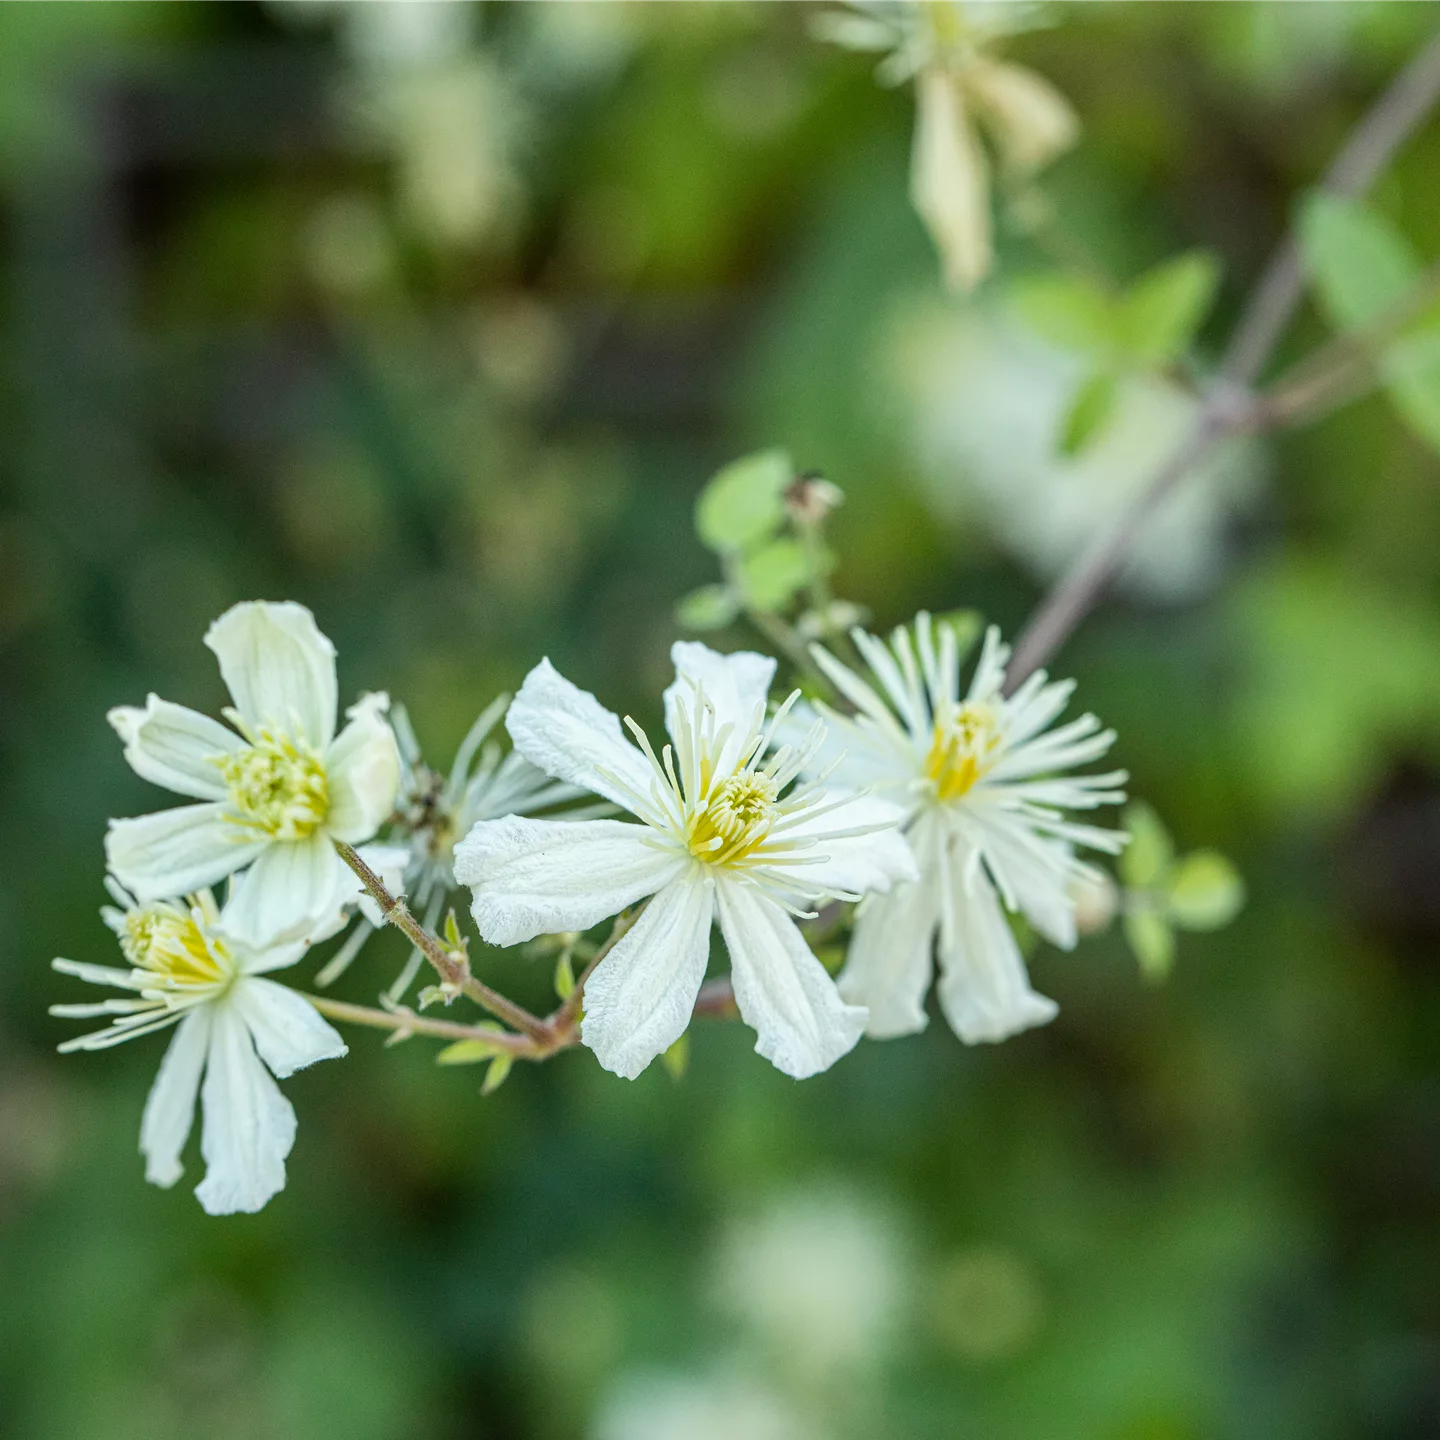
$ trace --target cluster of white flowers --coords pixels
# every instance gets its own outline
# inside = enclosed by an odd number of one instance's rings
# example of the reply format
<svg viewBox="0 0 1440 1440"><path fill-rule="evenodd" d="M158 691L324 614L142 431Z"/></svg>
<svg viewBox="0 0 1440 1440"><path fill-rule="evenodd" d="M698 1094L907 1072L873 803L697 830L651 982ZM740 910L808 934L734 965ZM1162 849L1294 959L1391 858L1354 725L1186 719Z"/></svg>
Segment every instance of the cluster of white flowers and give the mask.
<svg viewBox="0 0 1440 1440"><path fill-rule="evenodd" d="M579 1037L607 1070L634 1078L686 1032L709 964L713 925L723 935L735 1003L762 1056L796 1079L824 1071L867 1034L886 1037L920 1029L937 931L943 1010L963 1040L997 1040L1052 1017L1055 1006L1033 992L1001 902L1059 945L1073 945L1077 846L1117 851L1124 836L1068 820L1064 813L1119 801L1123 774L1063 776L1107 751L1114 736L1088 715L1052 730L1072 688L1035 675L1005 697L1006 649L991 630L963 701L957 631L923 614L887 644L857 629L851 637L876 686L817 646L813 656L853 715L792 695L772 707L773 658L680 641L663 703L667 741L658 752L634 720L622 720L541 661L512 702L503 696L478 719L446 778L424 766L406 716L382 695L362 696L338 735L335 651L301 605L248 602L225 613L206 634L234 702L226 725L157 697L109 715L138 774L198 802L111 824L107 847L114 907L103 911L130 969L56 960L58 971L126 992L123 998L54 1008L60 1016L111 1016L111 1024L62 1048L96 1049L173 1025L177 1027L145 1108L140 1141L149 1180L168 1187L179 1177L197 1095L204 1105L202 1205L213 1213L257 1209L283 1186L296 1117L273 1080L347 1048L308 998L268 978L344 927L363 895L345 848L424 909L430 929L451 887L469 886L481 938L497 946L580 932L642 906L584 981ZM837 984L798 925L835 902L860 904L848 959ZM488 737L504 713L514 748L507 756ZM546 819L532 814L589 798L593 803ZM223 906L208 887L229 880ZM373 908L357 935L382 920Z"/></svg>

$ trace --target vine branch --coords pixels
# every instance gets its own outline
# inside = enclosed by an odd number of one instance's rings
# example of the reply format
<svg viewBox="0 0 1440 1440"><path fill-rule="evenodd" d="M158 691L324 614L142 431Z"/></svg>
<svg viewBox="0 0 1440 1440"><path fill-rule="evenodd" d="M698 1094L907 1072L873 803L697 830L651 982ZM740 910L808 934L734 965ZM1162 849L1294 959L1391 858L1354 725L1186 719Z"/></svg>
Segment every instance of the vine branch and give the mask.
<svg viewBox="0 0 1440 1440"><path fill-rule="evenodd" d="M1009 693L1050 659L1104 594L1123 564L1131 546L1154 510L1222 439L1279 422L1252 393L1252 388L1293 316L1303 294L1303 275L1297 243L1289 234L1278 246L1245 306L1222 361L1219 376L1206 394L1194 428L1139 492L1128 511L1084 553L1041 602L1020 635L1005 683ZM1324 175L1319 188L1336 196L1361 195L1440 99L1440 36L1438 32L1405 67L1352 131Z"/></svg>

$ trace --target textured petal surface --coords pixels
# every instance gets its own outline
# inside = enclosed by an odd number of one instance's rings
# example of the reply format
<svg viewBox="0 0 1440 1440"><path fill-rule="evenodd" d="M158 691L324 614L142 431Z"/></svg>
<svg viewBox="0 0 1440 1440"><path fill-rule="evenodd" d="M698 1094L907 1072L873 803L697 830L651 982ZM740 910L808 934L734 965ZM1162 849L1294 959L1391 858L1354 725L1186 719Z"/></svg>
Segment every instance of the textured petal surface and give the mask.
<svg viewBox="0 0 1440 1440"><path fill-rule="evenodd" d="M349 885L352 878L323 830L301 841L269 843L239 881L224 910L226 929L253 948L319 935L337 911L340 884Z"/></svg>
<svg viewBox="0 0 1440 1440"><path fill-rule="evenodd" d="M653 771L643 755L623 737L619 719L589 693L582 691L559 674L546 658L530 672L507 713L507 727L519 752L549 775L605 797L629 810L638 796L649 797Z"/></svg>
<svg viewBox="0 0 1440 1440"><path fill-rule="evenodd" d="M107 864L118 880L143 903L154 899L177 897L215 883L254 860L266 844L223 816L227 807L215 801L176 808L133 819L112 820L106 839Z"/></svg>
<svg viewBox="0 0 1440 1440"><path fill-rule="evenodd" d="M281 1079L320 1060L341 1057L347 1053L347 1046L340 1035L309 1002L288 988L272 981L247 976L236 982L231 1002L249 1028L256 1050L273 1073Z"/></svg>
<svg viewBox="0 0 1440 1440"><path fill-rule="evenodd" d="M473 889L472 912L484 940L495 945L512 945L540 934L586 929L643 897L655 893L690 864L688 856L646 842L653 833L643 826L608 820L566 822L511 817L478 823L456 847L454 865L457 882Z"/></svg>
<svg viewBox="0 0 1440 1440"><path fill-rule="evenodd" d="M974 852L957 856L949 891L941 900L949 908L948 924L942 927L940 950L941 978L938 991L942 1008L955 1033L967 1043L998 1042L1032 1027L1047 1023L1059 1012L1054 1002L1033 991L1019 947L1002 911L998 897Z"/></svg>
<svg viewBox="0 0 1440 1440"><path fill-rule="evenodd" d="M874 1038L889 1038L919 1031L926 1027L925 997L932 979L934 938L939 918L935 818L926 814L917 821L909 838L922 874L918 882L897 884L887 893L873 896L859 909L844 969L837 980L837 989L846 1001L869 1008L866 1034Z"/></svg>
<svg viewBox="0 0 1440 1440"><path fill-rule="evenodd" d="M371 838L393 811L400 780L400 758L393 732L376 705L362 705L351 708L353 717L333 742L324 757L331 801L325 827L338 838L354 844Z"/></svg>
<svg viewBox="0 0 1440 1440"><path fill-rule="evenodd" d="M787 912L745 883L723 878L717 884L717 909L732 968L732 979L737 1005L744 1020L757 1031L756 1051L793 1078L805 1078L829 1067L855 1045L864 1029L868 1012L842 1000L830 976L811 951Z"/></svg>
<svg viewBox="0 0 1440 1440"><path fill-rule="evenodd" d="M125 758L139 775L174 792L202 800L222 800L226 794L218 762L227 755L244 747L245 742L233 731L209 717L151 694L144 708L117 707L108 712L107 719L125 744Z"/></svg>
<svg viewBox="0 0 1440 1440"><path fill-rule="evenodd" d="M1021 911L1038 932L1063 949L1074 948L1077 937L1070 883L1075 867L1070 845L1038 834L1021 818L978 800L955 818L957 827L966 840L979 848L1008 905Z"/></svg>
<svg viewBox="0 0 1440 1440"><path fill-rule="evenodd" d="M633 1079L685 1032L706 970L713 913L713 888L697 869L658 892L629 932L603 960L585 986L582 1038L605 1069Z"/></svg>
<svg viewBox="0 0 1440 1440"><path fill-rule="evenodd" d="M801 880L804 885L833 893L861 894L890 888L893 882L915 880L919 873L909 844L900 828L906 814L898 805L874 796L858 796L784 832L787 838L814 840L813 849L802 854L815 857L800 865L785 868L784 874Z"/></svg>
<svg viewBox="0 0 1440 1440"><path fill-rule="evenodd" d="M167 1189L183 1175L181 1156L190 1133L210 1036L211 1013L206 1005L194 1009L179 1024L165 1054L145 1105L141 1126L140 1149L146 1160L146 1180Z"/></svg>
<svg viewBox="0 0 1440 1440"><path fill-rule="evenodd" d="M325 750L334 736L337 711L337 685L334 646L319 630L310 611L297 603L256 601L235 605L210 626L204 641L219 659L221 673L242 718L250 725L275 727L288 734L301 734L316 749Z"/></svg>
<svg viewBox="0 0 1440 1440"><path fill-rule="evenodd" d="M203 1118L202 1151L208 1169L195 1194L210 1215L257 1211L285 1185L285 1159L293 1146L296 1130L295 1112L257 1056L247 1023L232 1006L221 1004L214 1007L208 1065L202 1091Z"/></svg>
<svg viewBox="0 0 1440 1440"><path fill-rule="evenodd" d="M670 652L677 676L664 693L665 726L673 739L676 732L677 700L694 712L696 690L699 686L714 712L716 731L728 724L732 729L714 764L716 774L726 775L738 765L741 748L759 718L763 722L767 699L776 669L776 661L770 657L746 651L723 655L698 642L677 641Z"/></svg>

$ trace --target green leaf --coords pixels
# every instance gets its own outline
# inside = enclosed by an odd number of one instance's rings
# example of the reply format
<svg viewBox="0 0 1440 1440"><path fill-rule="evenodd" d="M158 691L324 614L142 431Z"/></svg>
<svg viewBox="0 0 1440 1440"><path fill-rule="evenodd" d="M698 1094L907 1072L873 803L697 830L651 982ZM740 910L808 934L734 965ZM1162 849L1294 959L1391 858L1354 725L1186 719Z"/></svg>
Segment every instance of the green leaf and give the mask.
<svg viewBox="0 0 1440 1440"><path fill-rule="evenodd" d="M574 993L576 984L571 961L571 955L568 949L561 953L556 966L554 978L554 990L562 1002L569 999Z"/></svg>
<svg viewBox="0 0 1440 1440"><path fill-rule="evenodd" d="M1057 272L1017 278L1008 289L1010 305L1021 321L1041 337L1063 348L1085 352L1111 349L1116 341L1115 303L1100 286L1086 279Z"/></svg>
<svg viewBox="0 0 1440 1440"><path fill-rule="evenodd" d="M1440 451L1440 326L1433 325L1421 332L1406 335L1394 342L1385 352L1381 366L1391 401L1411 428L1434 448Z"/></svg>
<svg viewBox="0 0 1440 1440"><path fill-rule="evenodd" d="M731 623L739 613L741 602L732 587L718 584L699 587L681 599L676 608L676 620L681 628L700 632L717 630Z"/></svg>
<svg viewBox="0 0 1440 1440"><path fill-rule="evenodd" d="M810 559L805 549L799 542L788 539L776 540L747 556L741 565L739 579L748 603L757 610L773 612L783 609L811 577Z"/></svg>
<svg viewBox="0 0 1440 1440"><path fill-rule="evenodd" d="M481 1087L481 1094L487 1096L494 1093L507 1078L513 1063L513 1057L508 1053L497 1055L491 1063Z"/></svg>
<svg viewBox="0 0 1440 1440"><path fill-rule="evenodd" d="M777 448L745 457L725 467L708 482L696 505L696 529L703 544L719 554L742 553L773 535L784 519L783 494L795 476L789 455Z"/></svg>
<svg viewBox="0 0 1440 1440"><path fill-rule="evenodd" d="M1097 436L1113 415L1117 398L1117 378L1109 371L1101 371L1094 374L1080 386L1063 420L1058 441L1058 452L1068 457L1076 456Z"/></svg>
<svg viewBox="0 0 1440 1440"><path fill-rule="evenodd" d="M1141 801L1135 801L1125 809L1122 826L1130 835L1130 842L1120 854L1118 868L1122 880L1127 888L1143 891L1156 886L1171 866L1174 856L1174 847L1168 832L1152 807Z"/></svg>
<svg viewBox="0 0 1440 1440"><path fill-rule="evenodd" d="M452 906L447 913L444 929L444 938L449 949L463 956L468 954L468 942L459 929L455 910Z"/></svg>
<svg viewBox="0 0 1440 1440"><path fill-rule="evenodd" d="M1126 913L1123 919L1123 927L1126 938L1140 965L1143 974L1153 982L1165 979L1173 967L1175 955L1175 940L1173 931L1165 917L1156 911L1147 908Z"/></svg>
<svg viewBox="0 0 1440 1440"><path fill-rule="evenodd" d="M1118 321L1120 342L1128 357L1144 367L1161 367L1171 364L1185 353L1213 304L1220 276L1220 266L1213 256L1203 251L1191 251L1145 272L1128 290L1119 308Z"/></svg>
<svg viewBox="0 0 1440 1440"><path fill-rule="evenodd" d="M1183 929L1194 931L1216 930L1230 923L1240 911L1245 899L1245 886L1235 866L1218 851L1206 849L1186 855L1175 867L1168 884L1167 915L1173 923Z"/></svg>
<svg viewBox="0 0 1440 1440"><path fill-rule="evenodd" d="M1399 302L1415 284L1421 272L1420 263L1408 241L1394 226L1359 201L1316 192L1306 199L1300 215L1300 242L1305 265L1315 284L1320 306L1337 329L1351 330L1365 325Z"/></svg>
<svg viewBox="0 0 1440 1440"><path fill-rule="evenodd" d="M683 1078L688 1069L690 1054L690 1037L687 1031L662 1053L661 1059L671 1078L677 1081Z"/></svg>
<svg viewBox="0 0 1440 1440"><path fill-rule="evenodd" d="M441 1050L436 1056L436 1063L443 1065L458 1065L478 1063L493 1059L497 1056L506 1053L504 1047L482 1039L477 1038L457 1041ZM480 1028L493 1029L498 1036L506 1033L498 1026L484 1025Z"/></svg>

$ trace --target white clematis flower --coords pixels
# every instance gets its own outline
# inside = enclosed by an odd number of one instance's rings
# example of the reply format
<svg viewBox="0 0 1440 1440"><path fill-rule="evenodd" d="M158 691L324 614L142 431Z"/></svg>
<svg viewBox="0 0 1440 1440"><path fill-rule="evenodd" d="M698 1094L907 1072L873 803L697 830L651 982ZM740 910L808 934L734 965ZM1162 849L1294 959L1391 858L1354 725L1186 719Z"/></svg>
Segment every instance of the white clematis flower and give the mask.
<svg viewBox="0 0 1440 1440"><path fill-rule="evenodd" d="M69 1018L116 1017L108 1027L61 1044L60 1051L97 1050L174 1025L176 1029L144 1109L140 1143L149 1182L168 1188L183 1174L181 1156L191 1130L197 1095L204 1109L201 1149L208 1169L195 1194L209 1214L256 1212L285 1185L285 1162L296 1136L295 1112L274 1081L318 1061L343 1056L348 1050L340 1035L300 995L263 976L297 962L307 947L300 941L253 949L231 934L208 889L182 903L164 901L142 905L111 880L112 893L123 908L101 911L133 969L54 960L56 971L130 992L126 998L51 1007L51 1014Z"/></svg>
<svg viewBox="0 0 1440 1440"><path fill-rule="evenodd" d="M670 743L657 757L638 725L625 721L639 748L625 742L619 719L543 662L530 673L509 712L508 726L518 751L548 774L606 797L641 821L546 821L512 817L478 824L455 849L455 877L474 890L473 914L484 939L506 946L546 933L583 930L649 895L654 897L631 929L598 966L586 986L582 1038L608 1070L633 1078L685 1031L706 970L711 926L717 919L730 956L736 1004L758 1035L756 1051L798 1079L825 1069L854 1046L865 1027L865 1010L845 1003L791 918L801 904L857 896L915 875L913 860L895 825L902 812L889 802L865 796L834 796L816 778L791 787L824 738L818 722L802 746L764 755L794 696L766 726L766 700L776 661L751 652L723 656L700 644L680 642L672 650L677 676L663 697Z"/></svg>
<svg viewBox="0 0 1440 1440"><path fill-rule="evenodd" d="M1034 6L955 0L933 0L878 3L855 0L849 12L828 12L816 19L820 37L853 50L891 51L877 71L883 84L915 81L917 112L911 167L911 198L942 257L949 288L969 292L989 271L993 257L989 166L978 128L983 125L1004 168L1016 177L1029 177L1075 144L1080 126L1071 105L1048 81L1031 69L995 59L991 52L996 39L1034 25Z"/></svg>
<svg viewBox="0 0 1440 1440"><path fill-rule="evenodd" d="M1010 651L990 627L968 692L961 698L958 641L953 627L922 612L911 631L898 627L890 645L858 629L851 634L876 683L869 683L817 645L814 658L857 712L853 718L826 712L831 730L818 760L840 755L834 781L869 787L902 801L921 878L868 901L860 910L839 989L846 999L869 1008L868 1034L879 1038L924 1029L933 950L938 932L941 1006L954 1031L968 1043L1000 1040L1053 1018L1058 1007L1032 989L1020 950L1000 905L1022 913L1039 933L1065 949L1076 943L1074 880L1097 873L1074 855L1077 845L1117 853L1129 838L1124 833L1069 821L1062 813L1122 802L1126 772L1071 776L1061 773L1104 756L1116 737L1089 714L1050 730L1075 687L1035 672L1008 698L1001 693Z"/></svg>
<svg viewBox="0 0 1440 1440"><path fill-rule="evenodd" d="M151 694L144 708L118 707L108 714L133 769L144 778L202 802L137 818L112 821L106 847L110 870L143 902L192 892L245 868L244 882L226 909L228 929L255 945L279 938L315 938L359 892L359 882L333 849L334 838L357 844L372 837L393 810L401 768L384 695L368 695L346 712L350 723L336 735L337 687L334 649L306 608L294 603L247 602L234 607L214 622L205 636L235 703L224 712L236 729Z"/></svg>

